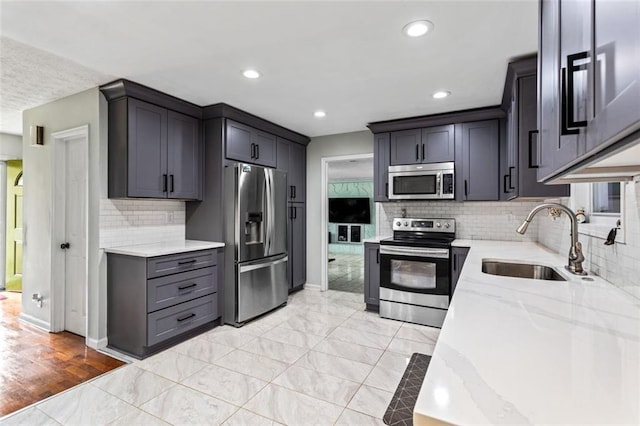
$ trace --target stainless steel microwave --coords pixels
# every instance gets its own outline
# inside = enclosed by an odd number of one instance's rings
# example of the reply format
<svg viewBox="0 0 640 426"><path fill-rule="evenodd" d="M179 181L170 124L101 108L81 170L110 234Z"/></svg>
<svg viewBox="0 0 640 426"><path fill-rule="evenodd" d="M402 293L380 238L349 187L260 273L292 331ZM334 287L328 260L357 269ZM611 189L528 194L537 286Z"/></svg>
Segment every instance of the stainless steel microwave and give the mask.
<svg viewBox="0 0 640 426"><path fill-rule="evenodd" d="M394 166L390 166L388 170L389 184L389 199L394 200L422 200L445 199L454 199L454 162L445 162L443 163L437 163Z"/></svg>

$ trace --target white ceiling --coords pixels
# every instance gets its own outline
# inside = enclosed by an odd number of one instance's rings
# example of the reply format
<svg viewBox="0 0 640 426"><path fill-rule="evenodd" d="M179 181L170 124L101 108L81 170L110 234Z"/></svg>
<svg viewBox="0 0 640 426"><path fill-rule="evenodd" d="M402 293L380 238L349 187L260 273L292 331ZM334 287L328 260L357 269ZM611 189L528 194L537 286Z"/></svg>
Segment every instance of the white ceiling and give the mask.
<svg viewBox="0 0 640 426"><path fill-rule="evenodd" d="M339 161L332 161L328 163L328 170L327 177L328 181L362 180L373 180L373 157L368 158Z"/></svg>
<svg viewBox="0 0 640 426"><path fill-rule="evenodd" d="M500 104L507 63L512 58L537 51L537 0L503 1L405 1L331 2L327 1L191 2L162 1L110 2L6 2L0 2L0 35L54 54L43 67L29 62L34 51L24 45L25 52L9 52L9 61L2 53L2 131L16 131L16 111L34 106L33 101L46 102L71 90L80 91L112 78L127 78L201 105L225 102L310 136L314 136L362 130L368 122ZM435 24L434 31L425 37L410 40L400 32L405 23L426 18ZM264 76L255 82L241 77L241 70L255 66ZM431 99L432 92L446 88L453 95L443 100ZM327 117L318 120L311 115L315 109L326 109ZM71 71L72 61L79 71ZM23 45L12 43L12 50ZM50 90L42 94L42 86Z"/></svg>

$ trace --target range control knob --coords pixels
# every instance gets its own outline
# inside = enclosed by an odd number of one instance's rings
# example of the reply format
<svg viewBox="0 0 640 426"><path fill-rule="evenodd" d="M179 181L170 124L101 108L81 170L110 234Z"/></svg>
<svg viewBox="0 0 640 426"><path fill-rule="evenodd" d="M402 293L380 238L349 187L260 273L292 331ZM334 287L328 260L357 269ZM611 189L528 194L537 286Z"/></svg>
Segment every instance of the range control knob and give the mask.
<svg viewBox="0 0 640 426"><path fill-rule="evenodd" d="M404 223L405 228L406 227L410 226L409 225L409 224L406 220Z"/></svg>
<svg viewBox="0 0 640 426"><path fill-rule="evenodd" d="M439 228L441 227L441 223L437 222L436 223L436 227Z"/></svg>
<svg viewBox="0 0 640 426"><path fill-rule="evenodd" d="M444 227L445 225L445 228L450 228L450 224L449 223L445 223Z"/></svg>
<svg viewBox="0 0 640 426"><path fill-rule="evenodd" d="M396 226L399 226L397 227L401 226L401 222L399 221L397 221L396 224Z"/></svg>

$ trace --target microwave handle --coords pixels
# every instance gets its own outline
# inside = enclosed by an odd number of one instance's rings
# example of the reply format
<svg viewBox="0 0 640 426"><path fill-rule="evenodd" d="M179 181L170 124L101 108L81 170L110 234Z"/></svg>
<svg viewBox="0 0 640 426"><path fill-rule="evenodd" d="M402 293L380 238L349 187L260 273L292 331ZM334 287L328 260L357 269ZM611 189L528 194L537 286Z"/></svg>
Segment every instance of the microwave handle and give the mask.
<svg viewBox="0 0 640 426"><path fill-rule="evenodd" d="M438 172L440 173L437 173L437 180L436 187L438 188L438 192L439 193L435 194L439 196L443 194L443 183L442 172Z"/></svg>

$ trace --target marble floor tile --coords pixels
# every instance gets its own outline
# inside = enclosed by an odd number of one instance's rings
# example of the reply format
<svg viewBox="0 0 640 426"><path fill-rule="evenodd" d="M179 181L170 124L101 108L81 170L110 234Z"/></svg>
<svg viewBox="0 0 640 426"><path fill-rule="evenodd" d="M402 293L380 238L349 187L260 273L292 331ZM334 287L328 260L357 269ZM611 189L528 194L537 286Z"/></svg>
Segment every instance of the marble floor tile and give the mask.
<svg viewBox="0 0 640 426"><path fill-rule="evenodd" d="M358 389L361 384L353 382L313 370L292 366L274 380L273 383L289 389L329 402L342 406L346 406Z"/></svg>
<svg viewBox="0 0 640 426"><path fill-rule="evenodd" d="M421 342L428 343L435 346L441 330L437 328L419 325L414 324L404 323L398 332L395 337L410 340Z"/></svg>
<svg viewBox="0 0 640 426"><path fill-rule="evenodd" d="M180 381L204 368L208 364L204 362L170 350L168 350L148 358L135 364L139 367L176 382Z"/></svg>
<svg viewBox="0 0 640 426"><path fill-rule="evenodd" d="M402 354L409 356L415 353L420 353L428 355L432 355L435 347L435 343L415 342L417 341L403 339L396 337L391 341L388 347L388 351L394 352Z"/></svg>
<svg viewBox="0 0 640 426"><path fill-rule="evenodd" d="M309 349L287 344L265 338L259 337L251 341L241 347L242 350L256 354L265 356L275 360L284 362L288 364L292 364L304 354Z"/></svg>
<svg viewBox="0 0 640 426"><path fill-rule="evenodd" d="M163 392L175 384L174 382L143 369L133 365L128 365L119 369L92 382L93 385L135 406L139 406Z"/></svg>
<svg viewBox="0 0 640 426"><path fill-rule="evenodd" d="M362 385L347 407L348 408L376 418L381 419L386 411L394 393L385 391L364 385Z"/></svg>
<svg viewBox="0 0 640 426"><path fill-rule="evenodd" d="M305 333L313 334L325 337L329 335L340 324L346 319L341 317L339 321L334 320L329 322L322 322L315 319L302 316L292 318L281 324L282 327Z"/></svg>
<svg viewBox="0 0 640 426"><path fill-rule="evenodd" d="M325 314L333 316L337 316L348 317L358 311L355 308L335 303L332 301L328 301L325 303L321 303L311 304L308 306L308 310Z"/></svg>
<svg viewBox="0 0 640 426"><path fill-rule="evenodd" d="M371 365L354 361L339 357L318 352L312 351L308 352L297 361L295 365L301 367L311 369L337 377L360 383L362 383L373 368Z"/></svg>
<svg viewBox="0 0 640 426"><path fill-rule="evenodd" d="M183 385L194 389L214 397L236 405L241 406L263 388L267 385L267 382L262 380L239 373L215 365L211 365L182 381Z"/></svg>
<svg viewBox="0 0 640 426"><path fill-rule="evenodd" d="M348 359L372 365L376 364L383 353L383 350L364 346L344 341L331 338L326 338L315 346L313 349L315 351Z"/></svg>
<svg viewBox="0 0 640 426"><path fill-rule="evenodd" d="M246 409L277 421L287 425L308 425L311 423L317 425L332 425L338 418L343 410L342 407L272 384L271 383L245 405Z"/></svg>
<svg viewBox="0 0 640 426"><path fill-rule="evenodd" d="M211 364L216 360L224 356L235 349L234 347L221 344L210 340L204 336L198 336L178 345L174 346L171 350Z"/></svg>
<svg viewBox="0 0 640 426"><path fill-rule="evenodd" d="M405 371L399 371L387 368L381 365L376 365L366 379L364 384L370 386L390 392L394 393Z"/></svg>
<svg viewBox="0 0 640 426"><path fill-rule="evenodd" d="M270 340L296 346L303 348L311 349L323 340L323 337L308 333L304 333L282 327L276 327L265 333L263 337Z"/></svg>
<svg viewBox="0 0 640 426"><path fill-rule="evenodd" d="M392 339L392 337L377 334L373 333L369 333L340 326L335 329L329 336L330 338L347 342L355 343L360 345L383 350L387 348Z"/></svg>
<svg viewBox="0 0 640 426"><path fill-rule="evenodd" d="M383 353L378 362L377 365L381 366L387 369L393 370L397 372L404 372L410 360L411 355L399 354L388 350Z"/></svg>
<svg viewBox="0 0 640 426"><path fill-rule="evenodd" d="M275 426L281 424L269 419L261 416L244 409L240 409L227 420L223 424L223 426Z"/></svg>
<svg viewBox="0 0 640 426"><path fill-rule="evenodd" d="M337 426L352 426L356 425L361 426L384 426L384 422L380 419L363 414L349 409L345 409L338 420L335 424Z"/></svg>
<svg viewBox="0 0 640 426"><path fill-rule="evenodd" d="M284 371L289 366L286 363L263 356L241 350L237 350L214 362L217 365L250 376L269 382Z"/></svg>
<svg viewBox="0 0 640 426"><path fill-rule="evenodd" d="M124 416L119 418L112 422L107 425L109 426L168 426L169 424L161 419L150 414L146 412L136 408L130 413Z"/></svg>
<svg viewBox="0 0 640 426"><path fill-rule="evenodd" d="M60 424L35 406L31 406L31 407L9 416L5 417L0 420L0 425L5 426L56 426Z"/></svg>
<svg viewBox="0 0 640 426"><path fill-rule="evenodd" d="M177 385L141 406L141 409L172 424L219 424L223 422L233 414L239 408L235 406L222 401L181 385Z"/></svg>
<svg viewBox="0 0 640 426"><path fill-rule="evenodd" d="M226 326L217 327L210 331L204 334L205 338L216 343L237 348L256 338L256 336L241 329L225 325Z"/></svg>
<svg viewBox="0 0 640 426"><path fill-rule="evenodd" d="M133 411L134 407L126 403L120 399L90 384L83 384L56 396L41 403L37 407L50 417L62 424L69 425L103 424L108 423Z"/></svg>
<svg viewBox="0 0 640 426"><path fill-rule="evenodd" d="M384 322L377 319L370 318L370 319L349 318L340 326L361 331L367 333L373 333L391 337L395 336L402 324L401 322Z"/></svg>

